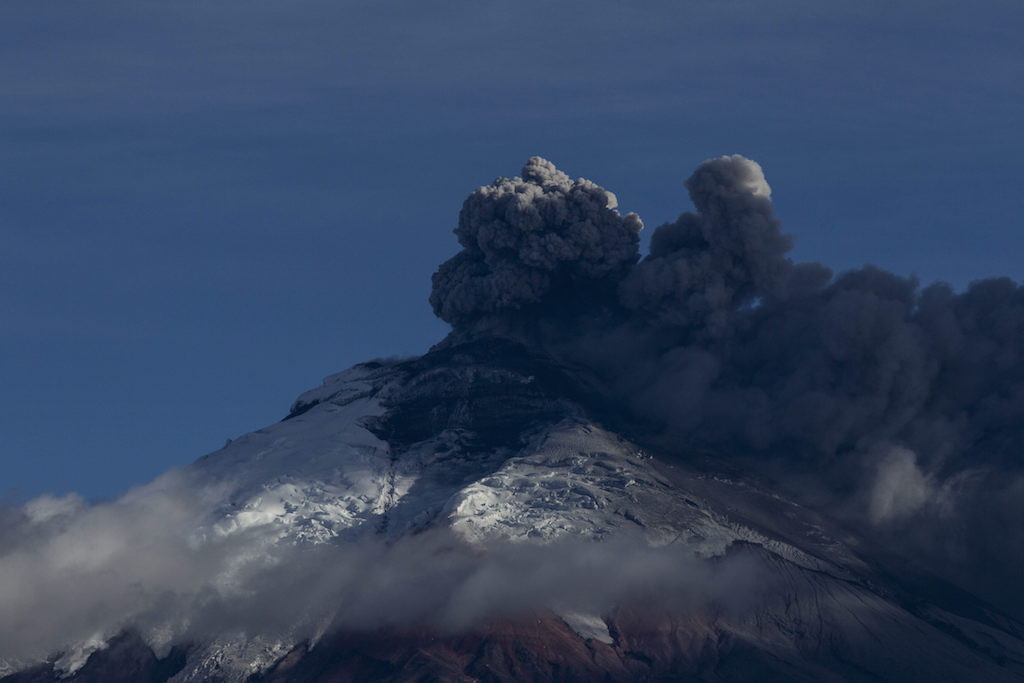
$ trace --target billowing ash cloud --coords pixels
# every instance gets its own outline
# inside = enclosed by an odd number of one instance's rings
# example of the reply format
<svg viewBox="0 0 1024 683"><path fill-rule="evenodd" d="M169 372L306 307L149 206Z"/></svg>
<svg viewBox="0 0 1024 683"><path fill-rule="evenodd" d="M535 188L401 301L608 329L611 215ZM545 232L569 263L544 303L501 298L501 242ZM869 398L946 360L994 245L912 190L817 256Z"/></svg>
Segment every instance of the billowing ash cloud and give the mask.
<svg viewBox="0 0 1024 683"><path fill-rule="evenodd" d="M709 160L701 164L685 184L698 213L684 213L675 222L658 227L652 239L650 256L622 282L620 294L625 305L674 325L697 325L714 334L722 334L732 311L755 302L761 296L779 293L791 264L785 256L793 240L781 233L770 199L771 191L758 164L738 155Z"/></svg>
<svg viewBox="0 0 1024 683"><path fill-rule="evenodd" d="M943 283L927 286L869 265L837 276L820 263L795 263L786 255L792 243L774 214L769 187L759 165L736 154L703 162L685 184L695 209L654 230L649 256L634 264L627 226L640 225L635 218L608 218L608 225L622 225L622 239L592 240L581 263L573 264L570 250L538 269L534 249L480 247L467 234L480 235L493 223L508 229L507 211L490 198L537 181L502 181L471 196L457 232L465 250L438 272L431 301L460 334L480 333L473 316L485 313L509 323L486 328L543 346L551 355L585 365L604 382L607 398L648 421L659 422L681 447L697 442L748 460L806 496L862 521L880 539L891 533L903 549L915 545L917 556L999 603L1024 613L1024 594L1015 575L1024 561L1020 492L1024 486L1024 288L1007 278L979 280L959 294ZM528 244L546 244L566 231L562 213L530 212ZM528 329L515 310L532 305ZM591 272L601 286L580 287ZM534 159L530 166L553 167Z"/></svg>
<svg viewBox="0 0 1024 683"><path fill-rule="evenodd" d="M643 226L636 214L619 215L616 196L586 179L572 180L544 158L532 157L523 169L521 178L500 178L474 192L464 203L455 233L464 250L442 265L434 276L430 302L439 317L458 326L490 315L507 313L571 292L584 296L602 289L602 283L617 281L638 258L638 234Z"/></svg>

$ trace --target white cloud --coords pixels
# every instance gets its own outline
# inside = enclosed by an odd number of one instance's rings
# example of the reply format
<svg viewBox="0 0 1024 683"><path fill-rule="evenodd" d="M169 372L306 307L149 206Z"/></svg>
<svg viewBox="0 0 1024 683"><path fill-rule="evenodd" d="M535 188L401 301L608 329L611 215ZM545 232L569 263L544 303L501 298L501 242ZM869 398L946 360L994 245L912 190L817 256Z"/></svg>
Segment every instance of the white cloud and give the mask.
<svg viewBox="0 0 1024 683"><path fill-rule="evenodd" d="M917 464L917 456L913 451L900 447L890 447L879 463L870 494L869 505L869 515L872 521L877 524L904 518L918 511L934 496L935 490L932 478L924 474Z"/></svg>

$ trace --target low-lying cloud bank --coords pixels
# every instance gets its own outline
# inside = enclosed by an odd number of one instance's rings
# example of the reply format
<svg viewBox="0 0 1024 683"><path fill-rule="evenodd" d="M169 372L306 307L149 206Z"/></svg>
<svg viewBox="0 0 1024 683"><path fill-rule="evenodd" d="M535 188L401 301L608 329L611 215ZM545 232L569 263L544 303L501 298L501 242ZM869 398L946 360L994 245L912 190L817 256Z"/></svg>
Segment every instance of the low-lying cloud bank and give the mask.
<svg viewBox="0 0 1024 683"><path fill-rule="evenodd" d="M375 537L338 545L281 543L274 524L221 536L204 527L197 511L208 509L203 490L173 473L114 502L88 506L76 498L43 498L2 511L0 554L0 659L27 663L63 653L59 665L68 668L84 661L83 644L99 645L128 627L137 630L160 654L176 643L205 642L237 634L273 642L313 640L334 628L369 629L423 624L453 630L472 627L485 618L520 615L535 609L600 617L622 601L656 598L659 604L736 607L755 586L753 562L741 556L704 561L682 546L652 547L639 537L625 536L598 543L568 539L545 545L496 543L470 547L448 530L429 531L389 542Z"/></svg>
<svg viewBox="0 0 1024 683"><path fill-rule="evenodd" d="M819 263L794 263L787 255L793 239L782 232L761 166L735 154L703 162L685 184L695 209L654 230L650 253L641 261L636 236L640 220L617 212L614 195L585 180L571 181L546 160L531 158L520 178L501 178L467 198L456 232L463 249L436 272L431 300L435 312L460 334L504 334L542 347L555 356L587 367L601 378L608 398L681 440L713 446L719 453L752 457L786 483L836 510L864 520L878 537L912 537L917 556L1008 609L1024 612L1024 594L1015 575L1024 563L1024 412L1024 289L1006 277L976 281L960 294L941 283L927 286L869 265L836 275Z"/></svg>

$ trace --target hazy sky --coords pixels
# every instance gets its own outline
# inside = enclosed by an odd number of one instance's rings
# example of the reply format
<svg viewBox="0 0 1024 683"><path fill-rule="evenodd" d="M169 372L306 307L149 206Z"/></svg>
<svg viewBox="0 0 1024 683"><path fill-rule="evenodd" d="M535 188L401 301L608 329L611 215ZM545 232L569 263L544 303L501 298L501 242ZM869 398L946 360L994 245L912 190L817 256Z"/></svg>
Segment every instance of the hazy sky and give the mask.
<svg viewBox="0 0 1024 683"><path fill-rule="evenodd" d="M329 373L373 356L418 353L446 333L427 305L430 273L458 248L450 232L466 194L498 175L513 175L535 153L616 192L622 210L639 212L650 229L689 208L681 182L703 158L738 152L760 161L773 188L777 212L798 242L793 256L842 268L868 263L961 286L980 276L1004 274L1024 279L1023 191L1024 121L1024 5L1019 0L808 2L756 0L519 3L315 0L5 1L0 7L0 449L3 490L21 496L50 491L104 497L219 447L224 441L283 417L294 397Z"/></svg>

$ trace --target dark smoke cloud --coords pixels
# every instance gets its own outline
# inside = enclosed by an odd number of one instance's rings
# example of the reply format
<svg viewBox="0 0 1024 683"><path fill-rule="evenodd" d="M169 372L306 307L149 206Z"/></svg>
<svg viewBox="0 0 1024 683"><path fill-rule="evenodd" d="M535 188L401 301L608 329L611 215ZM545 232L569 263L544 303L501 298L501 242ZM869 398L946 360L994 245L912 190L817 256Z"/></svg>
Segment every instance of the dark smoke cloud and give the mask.
<svg viewBox="0 0 1024 683"><path fill-rule="evenodd" d="M638 259L638 234L643 226L636 214L619 215L616 196L586 179L572 180L544 159L533 156L522 170L522 178L500 178L474 192L464 203L455 233L464 250L442 265L434 276L430 302L439 317L457 326L490 315L518 309L568 291L583 293L599 288L602 281L617 281Z"/></svg>
<svg viewBox="0 0 1024 683"><path fill-rule="evenodd" d="M500 258L485 258L464 233L488 222L466 217L504 214L498 191L479 191L470 198L458 231L465 250L435 276L434 306L459 334L481 333L472 315L453 315L440 305L455 291L487 291L459 311L492 314L488 333L512 334L560 358L585 365L602 380L609 399L646 420L655 420L681 444L698 442L755 464L806 496L861 521L876 538L892 537L900 548L913 547L917 557L1008 608L1024 614L1024 594L1014 576L1024 558L1020 492L1024 486L1024 289L1006 277L976 281L960 294L943 284L928 285L869 266L836 275L819 263L794 263L787 255L793 241L781 231L760 165L736 155L704 161L686 183L695 210L655 229L649 255L635 264L619 240L589 242L596 249L608 242L613 248L606 257L590 251L580 266L558 259L556 268L575 277L546 279L523 296L524 276L504 292L505 273L529 273L537 267L517 249L500 250ZM539 208L529 224L530 243L544 243L544 233L561 234L564 222L544 223ZM600 270L601 287L579 288L580 272L593 272L591 263L618 264ZM450 265L461 257L473 263L463 271ZM898 542L910 533L915 543Z"/></svg>
<svg viewBox="0 0 1024 683"><path fill-rule="evenodd" d="M785 256L791 245L791 239L781 233L779 223L774 217L769 188L759 165L738 155L705 161L685 184L698 213L684 213L673 223L659 226L652 239L650 256L623 280L620 290L622 301L629 308L654 317L664 324L699 327L711 334L723 334L731 312L768 293L778 294L791 264Z"/></svg>

